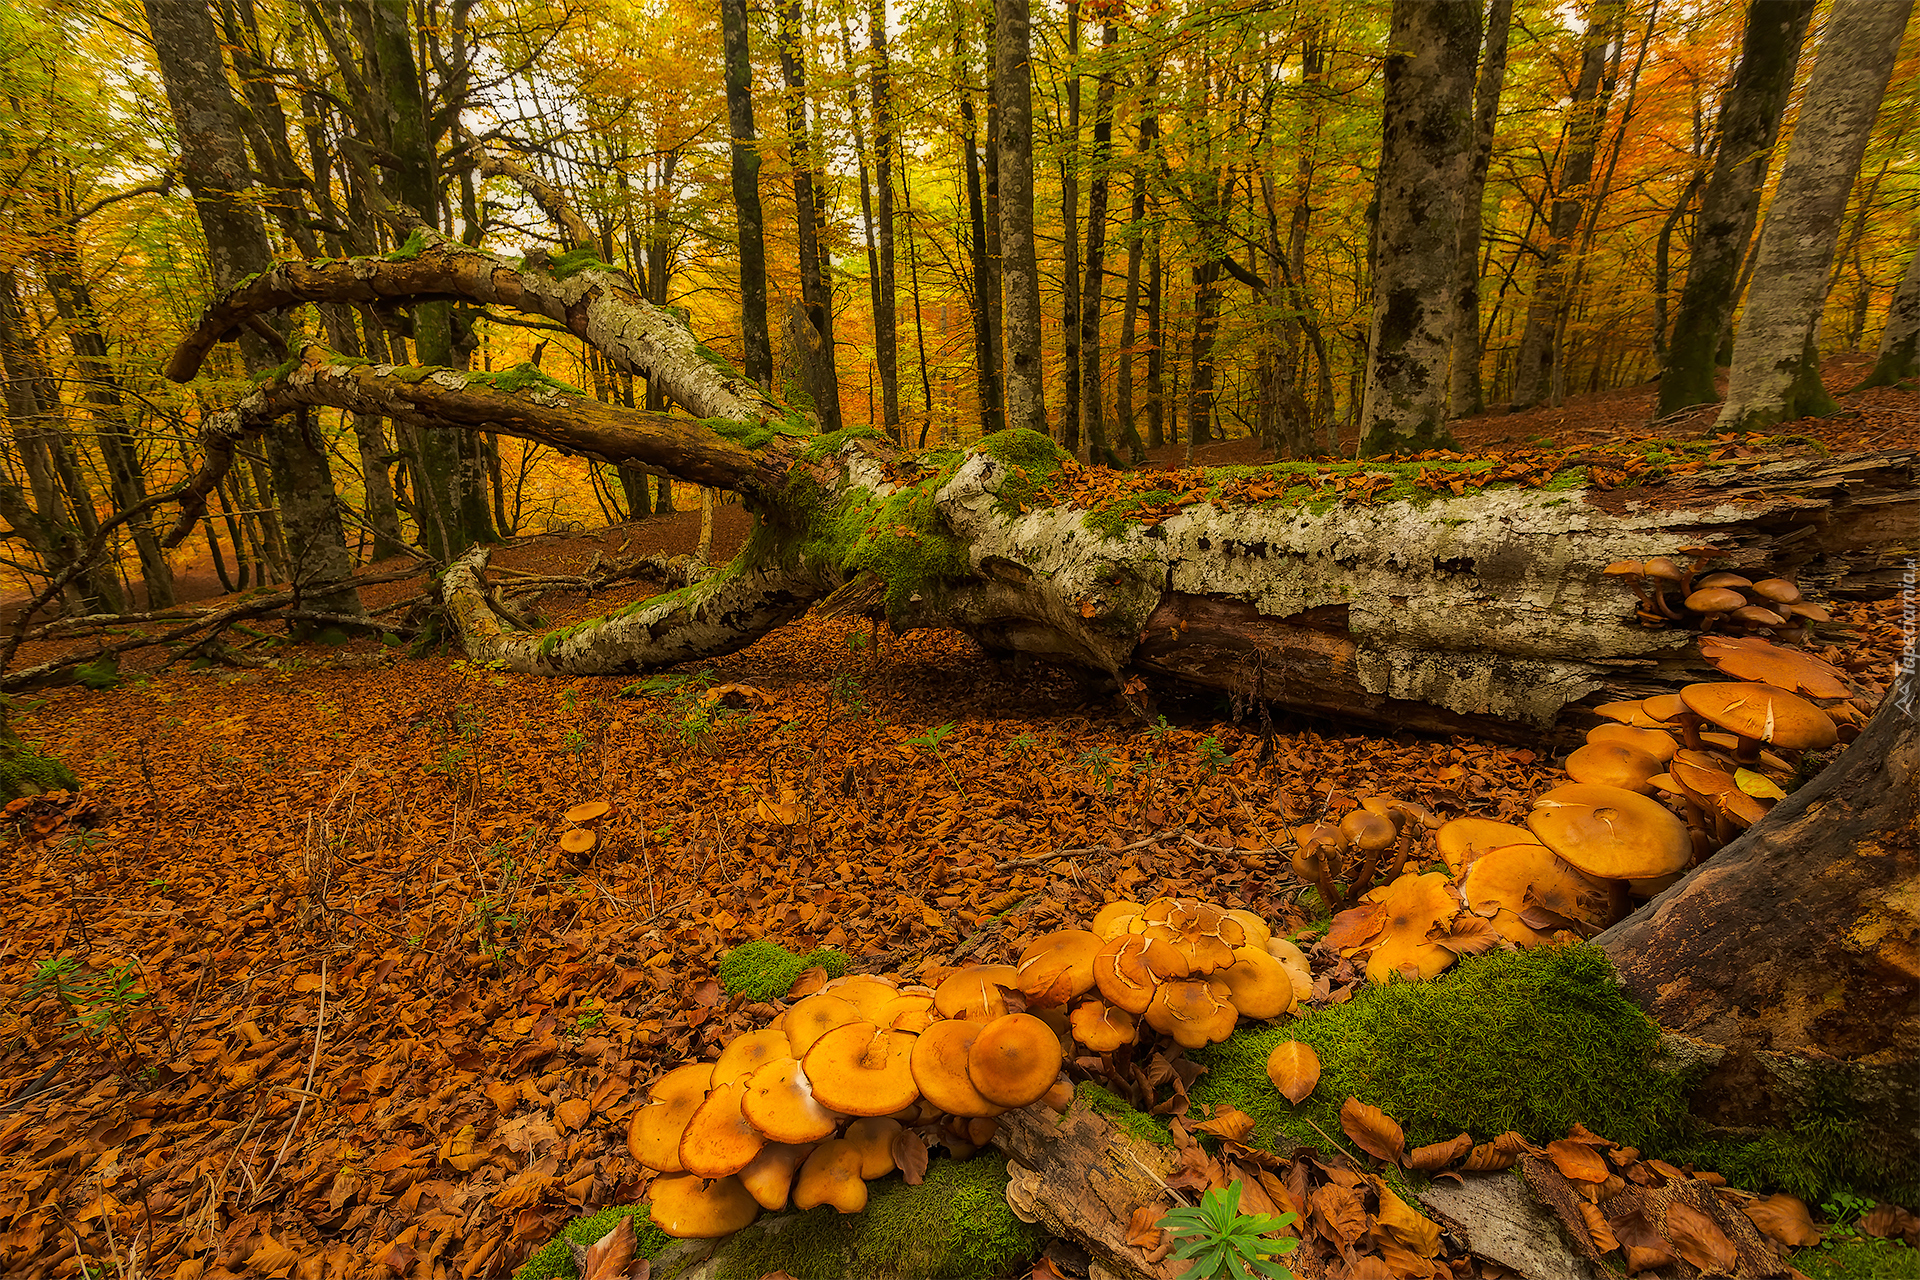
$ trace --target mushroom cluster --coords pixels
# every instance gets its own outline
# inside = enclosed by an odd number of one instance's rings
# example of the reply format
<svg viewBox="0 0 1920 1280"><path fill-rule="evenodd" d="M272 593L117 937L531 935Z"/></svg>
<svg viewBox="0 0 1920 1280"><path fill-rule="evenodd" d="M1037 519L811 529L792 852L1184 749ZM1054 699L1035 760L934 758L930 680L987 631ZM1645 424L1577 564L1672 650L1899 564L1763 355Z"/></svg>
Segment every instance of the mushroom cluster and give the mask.
<svg viewBox="0 0 1920 1280"><path fill-rule="evenodd" d="M1416 803L1387 796L1363 797L1358 808L1342 817L1337 824L1323 821L1294 829L1296 850L1291 866L1296 877L1317 887L1329 911L1337 911L1364 897L1377 881L1389 882L1399 878L1418 828L1435 829L1441 822L1431 811Z"/></svg>
<svg viewBox="0 0 1920 1280"><path fill-rule="evenodd" d="M1613 562L1602 571L1604 576L1625 581L1639 601L1635 616L1646 626L1690 625L1703 632L1766 633L1785 643L1801 644L1810 633L1810 623L1831 620L1829 610L1805 599L1799 588L1788 578L1764 575L1750 576L1729 571L1703 572L1710 560L1728 553L1711 548L1692 548L1693 565L1683 569L1668 557Z"/></svg>
<svg viewBox="0 0 1920 1280"><path fill-rule="evenodd" d="M679 1238L730 1235L767 1210L830 1205L847 1214L866 1205L866 1185L935 1143L964 1159L990 1140L999 1113L1041 1100L1061 1084L1062 1045L1053 1028L1035 1016L1009 1009L998 980L1010 978L1012 966L998 966L1005 972L968 971L935 988L904 986L877 975L849 975L796 1002L767 1027L734 1037L714 1062L691 1062L662 1075L628 1125L629 1154L653 1172L650 1217L664 1231Z"/></svg>

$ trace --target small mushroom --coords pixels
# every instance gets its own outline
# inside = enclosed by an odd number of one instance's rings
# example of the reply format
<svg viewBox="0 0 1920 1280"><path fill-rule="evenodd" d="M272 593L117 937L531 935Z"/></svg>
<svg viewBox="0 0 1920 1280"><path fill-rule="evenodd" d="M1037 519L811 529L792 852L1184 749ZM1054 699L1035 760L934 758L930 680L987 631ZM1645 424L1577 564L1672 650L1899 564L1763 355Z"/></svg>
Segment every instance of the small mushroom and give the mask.
<svg viewBox="0 0 1920 1280"><path fill-rule="evenodd" d="M1026 1106L1042 1098L1057 1078L1063 1058L1058 1038L1050 1027L1030 1014L1009 1014L988 1024L974 1042L968 1056L969 1078L981 1095L997 1105L1012 1108Z"/></svg>
<svg viewBox="0 0 1920 1280"><path fill-rule="evenodd" d="M1295 1004L1294 987L1285 966L1264 949L1249 946L1235 950L1235 963L1218 974L1229 989L1232 1003L1242 1016L1264 1020L1276 1018L1292 1009Z"/></svg>
<svg viewBox="0 0 1920 1280"><path fill-rule="evenodd" d="M1747 599L1737 591L1724 588L1704 588L1693 592L1686 597L1684 604L1689 611L1700 614L1700 626L1703 631L1709 631L1722 616L1745 605Z"/></svg>
<svg viewBox="0 0 1920 1280"><path fill-rule="evenodd" d="M1527 828L1474 817L1453 818L1436 832L1436 845L1455 878L1462 877L1477 859L1494 849L1518 843L1539 843Z"/></svg>
<svg viewBox="0 0 1920 1280"><path fill-rule="evenodd" d="M815 1148L815 1144L790 1144L769 1142L738 1175L741 1184L763 1209L772 1212L780 1212L786 1209L796 1173Z"/></svg>
<svg viewBox="0 0 1920 1280"><path fill-rule="evenodd" d="M1097 1053L1110 1053L1137 1040L1138 1027L1136 1015L1095 999L1083 1002L1073 1010L1070 1019L1074 1039L1087 1048Z"/></svg>
<svg viewBox="0 0 1920 1280"><path fill-rule="evenodd" d="M566 853L576 857L592 850L597 842L597 837L593 831L582 828L573 828L562 833L558 840L559 847Z"/></svg>
<svg viewBox="0 0 1920 1280"><path fill-rule="evenodd" d="M862 1156L858 1146L844 1139L833 1139L820 1144L805 1160L793 1189L793 1205L798 1210L803 1211L829 1204L842 1214L858 1213L866 1207L868 1192L865 1181L861 1178Z"/></svg>
<svg viewBox="0 0 1920 1280"><path fill-rule="evenodd" d="M1694 589L1719 588L1745 591L1754 585L1750 579L1742 575L1728 571L1718 571L1695 580Z"/></svg>
<svg viewBox="0 0 1920 1280"><path fill-rule="evenodd" d="M1650 597L1657 612L1671 620L1677 620L1680 616L1666 599L1665 590L1672 589L1682 596L1688 593L1690 576L1666 557L1654 557L1644 562L1643 571L1651 586Z"/></svg>
<svg viewBox="0 0 1920 1280"><path fill-rule="evenodd" d="M712 1084L715 1088L746 1076L766 1062L791 1057L790 1041L783 1030L764 1029L741 1034L728 1043L713 1066Z"/></svg>
<svg viewBox="0 0 1920 1280"><path fill-rule="evenodd" d="M1648 714L1641 700L1611 702L1593 707L1594 714L1602 718L1638 728L1662 728L1664 723Z"/></svg>
<svg viewBox="0 0 1920 1280"><path fill-rule="evenodd" d="M819 1102L827 1108L854 1116L884 1116L898 1111L912 1103L919 1095L909 1063L915 1037L907 1032L883 1032L871 1024L860 1022L837 1027L820 1036L801 1062Z"/></svg>
<svg viewBox="0 0 1920 1280"><path fill-rule="evenodd" d="M1271 936L1271 928L1268 922L1253 912L1241 908L1229 909L1226 914L1241 925L1246 939L1245 945L1263 947Z"/></svg>
<svg viewBox="0 0 1920 1280"><path fill-rule="evenodd" d="M563 815L566 822L578 826L593 823L611 812L611 805L604 801L587 801L570 807Z"/></svg>
<svg viewBox="0 0 1920 1280"><path fill-rule="evenodd" d="M1774 611L1759 605L1745 605L1733 610L1729 615L1730 619L1748 628L1776 628L1785 626L1787 620Z"/></svg>
<svg viewBox="0 0 1920 1280"><path fill-rule="evenodd" d="M860 1177L866 1181L871 1181L892 1172L896 1167L891 1145L894 1136L902 1132L903 1126L898 1120L881 1117L866 1117L849 1124L842 1137L854 1145L861 1155Z"/></svg>
<svg viewBox="0 0 1920 1280"><path fill-rule="evenodd" d="M865 1023L858 1009L850 1003L826 992L820 992L803 999L787 1010L783 1024L793 1057L803 1059L818 1039L832 1029L852 1023Z"/></svg>
<svg viewBox="0 0 1920 1280"><path fill-rule="evenodd" d="M1110 940L1095 957L1093 971L1101 996L1109 1003L1130 1013L1140 1014L1147 1008L1160 981L1189 977L1192 968L1186 958L1169 943L1137 934L1126 934Z"/></svg>
<svg viewBox="0 0 1920 1280"><path fill-rule="evenodd" d="M1782 606L1791 606L1801 601L1802 594L1799 588L1792 582L1782 578L1775 577L1760 580L1751 584L1751 590L1753 594L1775 605Z"/></svg>
<svg viewBox="0 0 1920 1280"><path fill-rule="evenodd" d="M1323 822L1297 827L1294 832L1296 850L1291 866L1294 875L1303 882L1313 884L1318 888L1328 910L1336 910L1341 900L1335 888L1335 882L1343 869L1347 846L1346 838L1337 826Z"/></svg>
<svg viewBox="0 0 1920 1280"><path fill-rule="evenodd" d="M1126 931L1128 922L1139 915L1144 909L1144 905L1127 899L1105 904L1096 914L1090 925L1091 931L1103 941L1111 940L1114 936Z"/></svg>
<svg viewBox="0 0 1920 1280"><path fill-rule="evenodd" d="M719 1178L737 1173L749 1164L765 1144L765 1135L751 1125L742 1112L741 1105L746 1088L745 1081L736 1080L715 1087L690 1117L680 1139L679 1156L684 1171L706 1178Z"/></svg>
<svg viewBox="0 0 1920 1280"><path fill-rule="evenodd" d="M650 1220L670 1237L702 1239L727 1236L751 1224L759 1215L761 1207L736 1175L709 1181L689 1173L674 1173L655 1178L648 1189Z"/></svg>
<svg viewBox="0 0 1920 1280"><path fill-rule="evenodd" d="M980 1117L998 1115L1003 1109L980 1094L968 1074L969 1054L985 1025L981 1022L948 1020L935 1023L917 1037L910 1056L910 1065L916 1084L924 1098L951 1116Z"/></svg>
<svg viewBox="0 0 1920 1280"><path fill-rule="evenodd" d="M1019 984L1017 968L1012 965L982 965L969 967L948 977L936 988L935 1007L943 1018L965 1018L984 1021L1002 1016L1008 1012L1006 997L1001 987L1017 991Z"/></svg>
<svg viewBox="0 0 1920 1280"><path fill-rule="evenodd" d="M1340 830L1354 852L1361 856L1361 865L1349 884L1349 896L1364 893L1372 884L1381 862L1381 854L1398 846L1400 833L1397 825L1390 819L1377 812L1362 808L1347 814L1341 819ZM1390 879L1398 873L1400 858L1394 858L1386 879Z"/></svg>
<svg viewBox="0 0 1920 1280"><path fill-rule="evenodd" d="M1662 762L1671 759L1679 745L1671 734L1660 730L1637 729L1630 726L1616 723L1609 723L1595 727L1586 734L1586 741L1590 744L1605 742L1617 742L1643 752Z"/></svg>
<svg viewBox="0 0 1920 1280"><path fill-rule="evenodd" d="M747 1078L741 1105L742 1113L755 1128L772 1141L793 1144L816 1142L833 1134L844 1116L823 1106L814 1095L811 1081L799 1061L788 1058L769 1062L754 1070Z"/></svg>
<svg viewBox="0 0 1920 1280"><path fill-rule="evenodd" d="M1383 985L1396 975L1425 979L1435 976L1453 962L1455 954L1430 938L1434 927L1456 916L1462 907L1446 875L1440 872L1420 873L1409 872L1370 892L1362 901L1382 905L1385 909L1381 930L1367 958L1366 973L1370 982Z"/></svg>
<svg viewBox="0 0 1920 1280"><path fill-rule="evenodd" d="M1203 980L1189 978L1162 983L1145 1013L1145 1020L1156 1030L1171 1037L1184 1048L1195 1049L1223 1041L1231 1035L1238 1019L1238 1009Z"/></svg>
<svg viewBox="0 0 1920 1280"><path fill-rule="evenodd" d="M1608 882L1613 891L1609 920L1623 916L1627 905L1625 881L1662 875L1684 868L1693 851L1685 826L1673 813L1653 799L1633 791L1593 784L1572 783L1553 789L1538 799L1526 822L1537 838L1571 866Z"/></svg>
<svg viewBox="0 0 1920 1280"><path fill-rule="evenodd" d="M1573 781L1620 787L1650 795L1653 789L1648 780L1662 771L1661 761L1651 754L1621 742L1604 740L1589 743L1571 753L1565 763L1566 772Z"/></svg>
<svg viewBox="0 0 1920 1280"><path fill-rule="evenodd" d="M1736 684L1694 684L1681 689L1681 696L1691 711L1739 736L1734 758L1744 764L1758 763L1761 743L1766 742L1784 750L1822 750L1834 746L1837 740L1832 721L1815 707L1790 693L1769 685L1747 682Z"/></svg>
<svg viewBox="0 0 1920 1280"><path fill-rule="evenodd" d="M1095 933L1084 930L1062 930L1043 936L1032 943L1023 951L1016 971L1021 989L1031 1007L1062 1006L1094 987L1093 960L1104 944Z"/></svg>
<svg viewBox="0 0 1920 1280"><path fill-rule="evenodd" d="M862 1019L879 1025L881 1010L900 996L898 986L877 975L860 974L846 976L829 982L822 993L852 1005Z"/></svg>
<svg viewBox="0 0 1920 1280"><path fill-rule="evenodd" d="M1518 844L1491 851L1475 862L1461 881L1460 890L1470 910L1489 919L1499 933L1519 945L1534 945L1547 940L1555 928L1543 912L1572 923L1584 934L1607 924L1611 899L1609 888L1576 869L1540 844Z"/></svg>
<svg viewBox="0 0 1920 1280"><path fill-rule="evenodd" d="M1779 647L1759 638L1722 636L1704 637L1699 641L1702 657L1718 671L1739 680L1760 682L1806 697L1823 701L1850 698L1854 692L1850 683L1839 669L1811 654Z"/></svg>
<svg viewBox="0 0 1920 1280"><path fill-rule="evenodd" d="M1210 973L1233 963L1233 948L1245 942L1244 930L1215 905L1192 899L1161 898L1150 904L1141 916L1145 923L1141 936L1166 942L1185 956L1194 974Z"/></svg>

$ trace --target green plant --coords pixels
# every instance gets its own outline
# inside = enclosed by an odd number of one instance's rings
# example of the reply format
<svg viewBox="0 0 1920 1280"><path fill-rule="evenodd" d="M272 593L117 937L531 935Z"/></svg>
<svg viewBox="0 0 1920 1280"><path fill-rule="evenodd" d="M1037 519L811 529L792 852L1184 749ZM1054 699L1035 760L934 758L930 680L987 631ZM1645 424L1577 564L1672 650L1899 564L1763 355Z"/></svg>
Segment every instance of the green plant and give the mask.
<svg viewBox="0 0 1920 1280"><path fill-rule="evenodd" d="M127 1019L149 995L135 985L140 970L133 961L103 971L84 968L76 957L69 953L40 962L20 995L21 1003L30 1003L51 992L73 1026L63 1039L80 1036L93 1048L104 1050L111 1039L118 1042L113 1054L123 1075L130 1075L140 1055L126 1028Z"/></svg>
<svg viewBox="0 0 1920 1280"><path fill-rule="evenodd" d="M1170 1210L1161 1218L1160 1227L1179 1242L1171 1257L1187 1264L1186 1280L1237 1280L1241 1277L1267 1277L1271 1280L1293 1280L1293 1272L1273 1259L1291 1252L1300 1242L1293 1236L1269 1238L1298 1220L1292 1212L1276 1216L1244 1213L1238 1209L1243 1184L1236 1179L1224 1190L1205 1191L1198 1207L1181 1207Z"/></svg>
<svg viewBox="0 0 1920 1280"><path fill-rule="evenodd" d="M1200 762L1211 777L1231 763L1233 757L1224 751L1216 737L1209 736L1201 742L1199 749Z"/></svg>
<svg viewBox="0 0 1920 1280"><path fill-rule="evenodd" d="M1084 751L1075 759L1078 766L1094 780L1100 784L1104 793L1110 797L1114 790L1111 752L1103 748L1095 747Z"/></svg>
<svg viewBox="0 0 1920 1280"><path fill-rule="evenodd" d="M907 743L937 757L941 755L942 742L954 732L955 726L951 722L942 725L931 727L922 735L907 739Z"/></svg>

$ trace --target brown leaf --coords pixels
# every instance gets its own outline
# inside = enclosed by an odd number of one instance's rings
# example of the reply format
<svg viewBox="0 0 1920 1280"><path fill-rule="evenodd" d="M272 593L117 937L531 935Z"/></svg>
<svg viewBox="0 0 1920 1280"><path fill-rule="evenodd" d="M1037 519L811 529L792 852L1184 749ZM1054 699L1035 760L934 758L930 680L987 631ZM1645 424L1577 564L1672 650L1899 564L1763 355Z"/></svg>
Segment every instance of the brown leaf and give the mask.
<svg viewBox="0 0 1920 1280"><path fill-rule="evenodd" d="M1732 1271L1738 1261L1738 1254L1732 1243L1716 1223L1706 1215L1682 1202L1676 1200L1668 1205L1666 1215L1666 1234L1674 1249L1683 1259L1706 1272Z"/></svg>
<svg viewBox="0 0 1920 1280"><path fill-rule="evenodd" d="M585 1251L577 1266L580 1280L626 1280L636 1243L631 1216L622 1216L613 1229Z"/></svg>
<svg viewBox="0 0 1920 1280"><path fill-rule="evenodd" d="M555 1109L555 1117L562 1132L567 1132L583 1127L591 1113L591 1107L586 1099L574 1098L561 1102Z"/></svg>
<svg viewBox="0 0 1920 1280"><path fill-rule="evenodd" d="M1440 1253L1441 1233L1439 1226L1402 1201L1383 1178L1368 1177L1378 1196L1377 1224L1423 1259L1432 1259Z"/></svg>
<svg viewBox="0 0 1920 1280"><path fill-rule="evenodd" d="M1519 1161L1519 1154L1500 1151L1494 1142L1477 1145L1472 1149L1462 1167L1465 1171L1478 1173L1502 1171L1513 1167Z"/></svg>
<svg viewBox="0 0 1920 1280"><path fill-rule="evenodd" d="M1605 1182L1610 1173L1602 1156L1590 1146L1568 1139L1564 1139L1548 1144L1546 1154L1563 1176L1571 1180L1598 1184Z"/></svg>
<svg viewBox="0 0 1920 1280"><path fill-rule="evenodd" d="M1456 954L1480 954L1498 947L1504 939L1490 922L1465 911L1452 921L1448 932L1432 939L1440 946Z"/></svg>
<svg viewBox="0 0 1920 1280"><path fill-rule="evenodd" d="M1130 1217L1126 1242L1130 1246L1148 1250L1156 1249L1162 1241L1163 1233L1158 1224L1166 1211L1165 1205L1153 1203L1136 1208Z"/></svg>
<svg viewBox="0 0 1920 1280"><path fill-rule="evenodd" d="M1583 1202L1578 1206L1596 1252L1603 1254L1618 1248L1619 1244L1613 1233L1605 1216L1596 1205Z"/></svg>
<svg viewBox="0 0 1920 1280"><path fill-rule="evenodd" d="M1349 1097L1342 1106L1340 1120L1343 1131L1359 1148L1378 1159L1396 1164L1404 1151L1404 1132L1396 1122L1379 1109Z"/></svg>
<svg viewBox="0 0 1920 1280"><path fill-rule="evenodd" d="M1368 1220L1359 1200L1352 1191L1329 1182L1315 1190L1310 1198L1314 1224L1319 1231L1343 1251L1350 1248L1367 1230Z"/></svg>
<svg viewBox="0 0 1920 1280"><path fill-rule="evenodd" d="M1813 1224L1806 1204L1798 1198L1786 1193L1777 1194L1751 1201L1741 1206L1743 1211L1759 1230L1783 1244L1793 1247L1802 1247L1820 1244L1823 1233Z"/></svg>
<svg viewBox="0 0 1920 1280"><path fill-rule="evenodd" d="M1386 927L1387 909L1385 903L1364 903L1333 916L1324 944L1345 953L1368 945Z"/></svg>
<svg viewBox="0 0 1920 1280"><path fill-rule="evenodd" d="M1470 1134L1462 1133L1454 1139L1419 1147L1409 1153L1406 1162L1408 1168L1419 1172L1430 1173L1443 1168L1471 1152L1474 1147Z"/></svg>
<svg viewBox="0 0 1920 1280"><path fill-rule="evenodd" d="M1920 1218L1890 1202L1880 1202L1861 1219L1860 1227L1866 1234L1880 1238L1903 1237L1912 1242L1916 1233L1920 1233Z"/></svg>
<svg viewBox="0 0 1920 1280"><path fill-rule="evenodd" d="M802 971L787 994L790 999L798 999L821 991L830 977L823 967L816 966Z"/></svg>
<svg viewBox="0 0 1920 1280"><path fill-rule="evenodd" d="M905 1183L910 1186L920 1185L924 1178L929 1159L927 1146L918 1134L911 1130L903 1129L893 1135L890 1145L892 1155Z"/></svg>
<svg viewBox="0 0 1920 1280"><path fill-rule="evenodd" d="M1266 1068L1268 1076L1277 1089L1292 1103L1297 1105L1312 1093L1317 1084L1322 1069L1315 1050L1301 1042L1290 1040L1277 1046L1269 1056Z"/></svg>
<svg viewBox="0 0 1920 1280"><path fill-rule="evenodd" d="M1211 1118L1192 1127L1198 1131L1234 1141L1244 1140L1254 1129L1254 1120L1250 1115L1230 1106L1223 1106L1216 1109Z"/></svg>

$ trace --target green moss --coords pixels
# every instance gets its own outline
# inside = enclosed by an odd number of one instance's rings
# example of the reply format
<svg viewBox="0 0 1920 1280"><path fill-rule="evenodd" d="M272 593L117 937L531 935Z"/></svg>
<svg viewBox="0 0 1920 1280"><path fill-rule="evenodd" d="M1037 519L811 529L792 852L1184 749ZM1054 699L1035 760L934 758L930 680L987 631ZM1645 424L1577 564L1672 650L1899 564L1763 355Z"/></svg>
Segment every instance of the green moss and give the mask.
<svg viewBox="0 0 1920 1280"><path fill-rule="evenodd" d="M726 357L704 344L697 342L694 345L696 356L727 378L733 380L743 380L739 371Z"/></svg>
<svg viewBox="0 0 1920 1280"><path fill-rule="evenodd" d="M865 488L849 488L828 505L822 491L798 477L790 489L794 518L803 531L799 539L786 543L782 554L836 567L849 577L868 571L885 584L885 609L889 620L901 621L917 595L928 597L937 594L943 582L963 577L971 570L966 545L947 530L937 511L934 496L959 464L959 454L928 454L920 461L940 463L936 471L902 484L884 498Z"/></svg>
<svg viewBox="0 0 1920 1280"><path fill-rule="evenodd" d="M406 383L413 384L422 383L439 370L433 366L415 365L395 366L387 376Z"/></svg>
<svg viewBox="0 0 1920 1280"><path fill-rule="evenodd" d="M1575 1121L1624 1145L1653 1148L1672 1138L1684 1113L1684 1082L1654 1065L1659 1035L1653 1023L1624 995L1603 952L1583 945L1467 957L1434 981L1367 987L1352 1000L1270 1028L1244 1032L1191 1056L1211 1068L1191 1090L1196 1103L1231 1104L1253 1115L1259 1135L1278 1133L1301 1143L1321 1145L1340 1134L1338 1111L1348 1096L1380 1108L1403 1125L1410 1148L1446 1139L1466 1130L1482 1141L1512 1129L1539 1143L1564 1137ZM1291 1038L1313 1047L1323 1066L1318 1088L1298 1108L1289 1105L1264 1074L1266 1059L1276 1045Z"/></svg>
<svg viewBox="0 0 1920 1280"><path fill-rule="evenodd" d="M818 462L835 455L844 445L853 440L864 438L884 438L882 433L870 427L848 427L839 431L819 434L801 451L800 459L806 462Z"/></svg>
<svg viewBox="0 0 1920 1280"><path fill-rule="evenodd" d="M769 419L753 422L722 418L700 419L700 425L749 449L762 448L778 436L805 438L815 434L804 420L797 417Z"/></svg>
<svg viewBox="0 0 1920 1280"><path fill-rule="evenodd" d="M384 261L397 262L411 261L418 258L427 246L425 230L417 227L402 245L384 257Z"/></svg>
<svg viewBox="0 0 1920 1280"><path fill-rule="evenodd" d="M1020 1222L1007 1206L1005 1157L985 1153L967 1162L938 1159L930 1163L924 1183L912 1188L895 1176L869 1184L869 1203L863 1212L845 1216L826 1206L801 1214L777 1231L750 1229L735 1236L717 1255L719 1280L750 1280L780 1270L800 1280L911 1278L915 1280L957 1280L1022 1274L1047 1237L1040 1228Z"/></svg>
<svg viewBox="0 0 1920 1280"><path fill-rule="evenodd" d="M584 246L550 257L547 262L546 271L554 280L564 280L589 269L610 270L609 265L602 260L593 246Z"/></svg>
<svg viewBox="0 0 1920 1280"><path fill-rule="evenodd" d="M78 789L78 782L74 774L62 763L33 749L7 733L0 736L0 802L52 791L72 791Z"/></svg>
<svg viewBox="0 0 1920 1280"><path fill-rule="evenodd" d="M546 375L533 363L521 363L508 369L490 372L471 372L464 375L470 384L480 384L502 392L515 393L533 390L545 390L584 398L587 393L582 389Z"/></svg>
<svg viewBox="0 0 1920 1280"><path fill-rule="evenodd" d="M1128 525L1138 519L1143 510L1163 507L1175 501L1179 495L1169 490L1156 488L1131 494L1090 510L1084 518L1085 525L1108 539L1116 539L1123 535Z"/></svg>
<svg viewBox="0 0 1920 1280"><path fill-rule="evenodd" d="M263 386L281 380L299 367L300 359L295 357L269 369L262 370L249 376L249 381L256 386Z"/></svg>
<svg viewBox="0 0 1920 1280"><path fill-rule="evenodd" d="M1827 1240L1820 1245L1796 1251L1791 1257L1791 1265L1810 1280L1910 1280L1920 1273L1920 1253L1901 1240L1863 1237Z"/></svg>
<svg viewBox="0 0 1920 1280"><path fill-rule="evenodd" d="M1158 1145L1172 1145L1173 1141L1170 1129L1165 1121L1135 1109L1124 1100L1093 1081L1081 1081L1075 1087L1076 1096L1089 1108L1113 1121L1117 1127L1138 1139Z"/></svg>
<svg viewBox="0 0 1920 1280"><path fill-rule="evenodd" d="M839 951L823 948L799 956L776 942L760 939L745 943L724 955L717 966L716 976L727 992L755 1001L771 1000L786 995L803 971L817 966L824 969L830 977L840 977L847 971L848 958Z"/></svg>
<svg viewBox="0 0 1920 1280"><path fill-rule="evenodd" d="M649 1220L647 1203L609 1207L576 1218L546 1245L532 1255L514 1271L514 1280L576 1280L579 1275L567 1242L591 1246L616 1227L622 1218L632 1217L636 1241L635 1256L651 1258L675 1242Z"/></svg>
<svg viewBox="0 0 1920 1280"><path fill-rule="evenodd" d="M587 630L600 625L606 621L606 617L591 617L548 632L542 636L538 648L539 655L544 658L550 656L558 645Z"/></svg>

